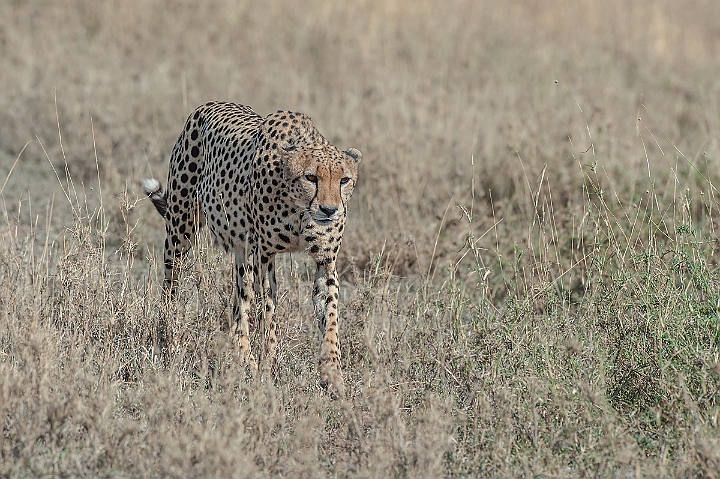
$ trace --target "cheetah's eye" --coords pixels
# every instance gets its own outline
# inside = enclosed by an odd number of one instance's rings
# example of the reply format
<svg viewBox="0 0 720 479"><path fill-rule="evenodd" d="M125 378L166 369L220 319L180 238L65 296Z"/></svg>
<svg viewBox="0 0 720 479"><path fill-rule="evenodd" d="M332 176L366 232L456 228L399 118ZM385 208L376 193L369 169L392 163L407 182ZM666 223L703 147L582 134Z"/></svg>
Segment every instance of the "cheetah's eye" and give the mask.
<svg viewBox="0 0 720 479"><path fill-rule="evenodd" d="M341 177L340 183L341 185L345 185L349 183L351 179L350 177L343 177L342 179Z"/></svg>
<svg viewBox="0 0 720 479"><path fill-rule="evenodd" d="M309 174L307 174L303 177L307 180L313 183L317 183L318 179L317 176Z"/></svg>

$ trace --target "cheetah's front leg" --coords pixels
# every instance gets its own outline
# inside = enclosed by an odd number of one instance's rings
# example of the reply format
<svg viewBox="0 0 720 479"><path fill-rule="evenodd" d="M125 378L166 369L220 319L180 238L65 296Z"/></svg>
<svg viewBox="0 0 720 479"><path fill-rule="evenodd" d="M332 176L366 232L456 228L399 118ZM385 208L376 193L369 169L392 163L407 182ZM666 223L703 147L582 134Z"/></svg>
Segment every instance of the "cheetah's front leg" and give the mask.
<svg viewBox="0 0 720 479"><path fill-rule="evenodd" d="M321 353L319 363L322 383L324 387L332 387L339 396L344 396L344 385L340 365L339 332L338 323L339 319L338 312L338 282L334 259L331 261L317 262L317 267L313 291L313 300L318 324L322 338Z"/></svg>
<svg viewBox="0 0 720 479"><path fill-rule="evenodd" d="M254 255L250 254L235 253L236 285L234 289L235 298L233 313L233 318L235 322L235 335L239 345L240 360L242 364L249 364L254 370L257 367L251 351L249 332L249 316L253 306L255 297L254 284L254 267L252 259Z"/></svg>
<svg viewBox="0 0 720 479"><path fill-rule="evenodd" d="M268 257L261 256L260 261L263 280L262 283L263 295L262 329L264 340L264 355L262 359L263 372L270 380L276 372L277 323L275 313L277 301L277 289L275 271L275 254Z"/></svg>

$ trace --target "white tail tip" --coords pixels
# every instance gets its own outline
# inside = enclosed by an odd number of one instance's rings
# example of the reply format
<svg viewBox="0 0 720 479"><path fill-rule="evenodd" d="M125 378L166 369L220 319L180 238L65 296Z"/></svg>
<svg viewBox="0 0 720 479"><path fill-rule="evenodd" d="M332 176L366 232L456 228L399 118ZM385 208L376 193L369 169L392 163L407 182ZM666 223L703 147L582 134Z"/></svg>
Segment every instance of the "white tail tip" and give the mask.
<svg viewBox="0 0 720 479"><path fill-rule="evenodd" d="M142 182L142 187L145 192L149 197L157 193L161 190L161 186L158 180L151 178L152 179L147 179Z"/></svg>

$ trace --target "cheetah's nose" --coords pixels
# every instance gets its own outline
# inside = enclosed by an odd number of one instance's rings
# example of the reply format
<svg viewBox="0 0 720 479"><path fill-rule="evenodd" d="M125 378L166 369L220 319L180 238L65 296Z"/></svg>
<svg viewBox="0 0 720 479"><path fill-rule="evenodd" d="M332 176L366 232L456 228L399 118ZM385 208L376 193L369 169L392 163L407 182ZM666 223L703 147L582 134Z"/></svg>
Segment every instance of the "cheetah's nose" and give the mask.
<svg viewBox="0 0 720 479"><path fill-rule="evenodd" d="M333 206L320 206L319 208L322 212L323 213L329 217L333 216L336 212L337 212L338 208Z"/></svg>

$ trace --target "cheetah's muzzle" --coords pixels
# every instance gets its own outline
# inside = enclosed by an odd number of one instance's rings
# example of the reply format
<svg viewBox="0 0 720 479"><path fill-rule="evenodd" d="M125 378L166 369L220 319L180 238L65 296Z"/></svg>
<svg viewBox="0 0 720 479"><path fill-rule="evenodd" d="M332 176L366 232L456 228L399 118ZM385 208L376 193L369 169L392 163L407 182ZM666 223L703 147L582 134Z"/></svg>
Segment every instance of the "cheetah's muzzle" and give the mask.
<svg viewBox="0 0 720 479"><path fill-rule="evenodd" d="M314 220L322 225L327 225L339 219L339 215L337 214L338 208L333 206L319 206L320 214L315 215Z"/></svg>

